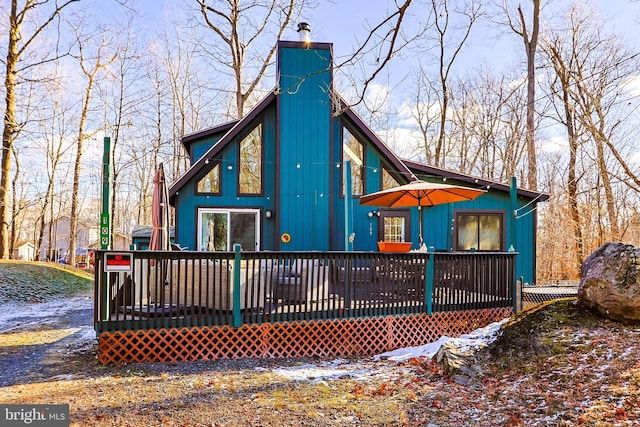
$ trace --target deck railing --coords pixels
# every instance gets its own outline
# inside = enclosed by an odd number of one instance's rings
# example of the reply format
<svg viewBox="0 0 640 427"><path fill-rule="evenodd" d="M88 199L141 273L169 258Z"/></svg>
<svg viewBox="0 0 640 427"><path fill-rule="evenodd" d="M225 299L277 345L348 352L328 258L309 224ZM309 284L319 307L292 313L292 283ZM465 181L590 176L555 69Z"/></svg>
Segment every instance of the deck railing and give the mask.
<svg viewBox="0 0 640 427"><path fill-rule="evenodd" d="M97 331L104 331L222 325L237 327L247 324L323 319L350 318L513 306L515 279L514 266L516 253L389 253L367 252L243 252L142 251L116 252L97 251L95 261L95 326Z"/></svg>

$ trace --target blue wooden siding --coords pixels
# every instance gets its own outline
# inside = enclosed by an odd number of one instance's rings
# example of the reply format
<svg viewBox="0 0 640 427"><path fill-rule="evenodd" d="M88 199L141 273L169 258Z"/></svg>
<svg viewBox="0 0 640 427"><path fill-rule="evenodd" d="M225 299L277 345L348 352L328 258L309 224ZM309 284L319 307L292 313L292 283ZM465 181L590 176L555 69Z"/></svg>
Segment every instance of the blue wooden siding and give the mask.
<svg viewBox="0 0 640 427"><path fill-rule="evenodd" d="M208 171L204 171L193 178L181 189L175 200L177 228L177 243L191 250L197 250L197 209L209 207L222 208L253 208L262 210L259 216L261 250L275 250L274 242L275 226L273 218L267 219L264 214L265 209L275 211L275 155L276 113L275 106L270 106L265 110L264 115L253 122L231 143L227 145L220 155L210 161L210 165L220 162L221 195L202 195L196 193L197 181ZM264 154L263 175L263 197L257 196L239 196L237 191L238 183L238 170L237 165L238 151L238 142L260 122L263 127L263 150Z"/></svg>
<svg viewBox="0 0 640 427"><path fill-rule="evenodd" d="M216 135L205 138L201 140L196 141L191 144L190 157L191 155L191 164L195 163L207 150L217 143L224 134L222 133Z"/></svg>
<svg viewBox="0 0 640 427"><path fill-rule="evenodd" d="M275 101L265 107L211 162L211 166L220 161L222 195L197 195L196 183L207 171L202 171L188 181L174 199L177 213L177 243L192 249L197 249L197 209L202 207L260 209L260 250L311 251L343 250L376 251L381 220L376 216L371 218L366 214L378 208L361 205L355 196L349 212L354 239L351 248L345 248L345 205L342 193L342 127L347 123L349 131L365 145L364 194L381 190L381 174L388 161L373 142L347 116L333 117L331 107L331 44L317 44L305 49L296 43L279 44L278 68L279 91ZM519 211L520 218L515 219L509 193L493 189L473 201L424 208L423 234L425 244L439 251L454 249L453 222L457 210L482 210L504 212L505 250L512 244L519 254L516 261L516 275L526 282L534 282L536 213L525 215L535 204ZM256 196L238 196L237 175L238 142L259 123L263 124L263 194ZM221 132L205 136L191 143L192 162L196 161L223 136ZM419 213L417 208L411 208L410 240L417 249L419 240ZM515 209L524 207L531 199L518 196ZM440 177L422 175L422 179L443 182ZM281 236L286 233L291 237L290 243L281 243ZM265 209L273 212L272 219L264 216ZM449 179L449 184L470 185Z"/></svg>
<svg viewBox="0 0 640 427"><path fill-rule="evenodd" d="M329 218L330 198L329 177L331 101L330 97L331 81L331 52L329 48L315 48L305 49L281 46L279 52L280 94L278 98L279 136L280 140L278 169L279 173L279 205L276 212L280 227L280 235L287 233L291 238L290 243L280 243L280 250L329 250Z"/></svg>

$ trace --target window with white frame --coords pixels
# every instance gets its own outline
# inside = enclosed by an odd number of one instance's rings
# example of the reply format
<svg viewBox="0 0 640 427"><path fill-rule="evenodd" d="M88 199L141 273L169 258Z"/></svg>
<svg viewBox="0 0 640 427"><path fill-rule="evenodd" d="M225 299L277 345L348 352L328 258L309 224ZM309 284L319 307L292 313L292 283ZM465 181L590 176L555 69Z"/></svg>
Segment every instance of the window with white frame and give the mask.
<svg viewBox="0 0 640 427"><path fill-rule="evenodd" d="M234 209L200 208L198 211L198 240L197 244L200 251L232 251L234 243L240 243L243 250L247 250L251 251L259 249L259 209Z"/></svg>
<svg viewBox="0 0 640 427"><path fill-rule="evenodd" d="M409 240L411 235L410 224L410 211L406 210L381 210L379 213L379 225L378 240L388 242L405 242Z"/></svg>

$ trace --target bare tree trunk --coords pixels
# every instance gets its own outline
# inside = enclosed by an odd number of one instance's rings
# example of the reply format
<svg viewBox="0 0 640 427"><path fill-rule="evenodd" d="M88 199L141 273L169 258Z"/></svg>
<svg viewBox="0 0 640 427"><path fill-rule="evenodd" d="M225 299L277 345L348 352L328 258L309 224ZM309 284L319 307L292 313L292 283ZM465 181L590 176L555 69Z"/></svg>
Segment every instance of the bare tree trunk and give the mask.
<svg viewBox="0 0 640 427"><path fill-rule="evenodd" d="M7 55L5 65L6 70L4 83L5 93L5 112L3 120L2 147L2 157L0 161L0 259L6 259L9 255L9 226L7 217L9 206L9 187L11 178L10 173L12 158L12 148L15 140L20 131L16 115L16 88L18 84L18 65L21 58L30 46L48 25L52 23L65 7L78 0L68 0L60 4L55 3L55 8L48 19L29 33L22 26L26 16L31 12L46 5L46 1L27 0L19 11L17 0L11 0L11 9L9 15ZM18 45L22 40L22 46Z"/></svg>
<svg viewBox="0 0 640 427"><path fill-rule="evenodd" d="M284 2L276 0L259 1L255 0L249 4L242 4L238 1L220 2L209 2L205 0L194 0L200 5L200 11L205 23L213 32L219 43L211 46L211 50L219 50L218 54L211 53L219 59L224 66L232 70L234 77L234 91L236 112L235 117L240 118L244 115L245 103L251 96L264 76L267 69L271 64L276 51L277 43L294 16L305 5L304 1L288 0ZM272 44L268 51L258 62L259 69L250 81L245 81L245 55L251 48L253 44L271 25L277 26L277 33L274 38L276 42ZM264 11L263 15L259 16L250 14L258 10Z"/></svg>
<svg viewBox="0 0 640 427"><path fill-rule="evenodd" d="M439 72L441 95L441 105L439 131L434 154L434 166L446 167L444 154L446 150L445 144L447 116L450 95L448 87L448 80L450 72L456 59L460 53L470 34L472 28L479 15L479 7L472 1L469 7L461 13L466 16L468 22L465 25L462 36L458 42L454 45L453 53L447 59L445 50L447 43L450 16L449 9L448 0L432 0L431 5L434 16L438 38L439 48Z"/></svg>
<svg viewBox="0 0 640 427"><path fill-rule="evenodd" d="M527 27L527 23L521 6L518 5L519 27L515 26L509 17L511 29L521 37L524 44L527 61L527 114L525 139L526 139L528 165L527 178L527 184L530 190L537 190L537 159L535 141L535 58L537 47L539 31L540 4L542 0L531 0L533 5L532 22L532 30L530 35Z"/></svg>
<svg viewBox="0 0 640 427"><path fill-rule="evenodd" d="M12 158L12 149L15 138L19 131L16 121L16 83L17 67L19 59L18 44L20 37L21 26L18 20L17 0L12 0L11 7L9 33L9 43L7 47L6 69L5 80L5 113L3 123L2 150L2 158L0 162L0 258L7 259L9 255L8 253L9 233L7 217L9 202L9 196L8 187L10 179L10 173Z"/></svg>
<svg viewBox="0 0 640 427"><path fill-rule="evenodd" d="M110 45L111 42L103 39L96 49L93 65L91 63L91 68L87 68L85 52L87 43L90 39L85 39L79 32L79 28L74 28L78 45L79 51L77 58L82 72L87 79L86 83L84 97L78 127L76 139L76 156L74 166L73 185L71 201L69 249L69 263L75 266L75 254L77 233L79 212L79 199L81 163L84 147L84 142L87 137L85 130L87 118L90 110L92 95L97 74L102 70L110 65L117 58L117 52L114 52L105 62L103 56L104 56L103 49Z"/></svg>
<svg viewBox="0 0 640 427"><path fill-rule="evenodd" d="M16 236L17 232L16 227L16 223L18 212L17 187L17 183L19 179L20 171L20 163L16 152L15 151L15 146L13 146L11 151L14 151L15 163L15 167L16 165L14 176L12 180L12 197L11 212L12 212L10 225L9 252L9 258L13 259L14 255L13 256L16 242Z"/></svg>
<svg viewBox="0 0 640 427"><path fill-rule="evenodd" d="M556 94L561 99L564 112L564 124L566 128L569 145L569 157L567 183L568 208L572 223L575 259L576 263L575 267L576 271L580 271L584 258L584 242L578 202L578 180L576 172L577 160L577 156L579 145L578 137L574 124L576 119L575 116L574 103L572 98L571 63L567 64L562 56L561 47L561 43L557 40L553 40L546 44L544 49L553 65L555 76L560 81L560 92L552 86L552 92ZM574 57L571 55L569 61Z"/></svg>

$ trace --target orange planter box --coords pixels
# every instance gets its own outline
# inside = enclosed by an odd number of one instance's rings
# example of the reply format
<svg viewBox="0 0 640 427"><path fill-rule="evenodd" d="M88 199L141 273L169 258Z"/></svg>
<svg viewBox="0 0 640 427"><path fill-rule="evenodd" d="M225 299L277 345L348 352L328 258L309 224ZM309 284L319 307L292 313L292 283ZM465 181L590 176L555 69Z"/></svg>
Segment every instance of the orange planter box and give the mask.
<svg viewBox="0 0 640 427"><path fill-rule="evenodd" d="M380 252L406 252L410 251L412 243L410 242L390 242L378 241L378 247Z"/></svg>

